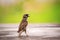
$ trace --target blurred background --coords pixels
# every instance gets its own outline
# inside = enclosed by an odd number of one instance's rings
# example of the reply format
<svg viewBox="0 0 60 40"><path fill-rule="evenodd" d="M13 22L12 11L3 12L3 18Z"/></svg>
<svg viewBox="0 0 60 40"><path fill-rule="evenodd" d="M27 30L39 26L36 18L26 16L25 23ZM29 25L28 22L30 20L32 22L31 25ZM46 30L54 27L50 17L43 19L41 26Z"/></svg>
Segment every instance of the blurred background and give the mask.
<svg viewBox="0 0 60 40"><path fill-rule="evenodd" d="M30 15L29 20L28 18L29 23L60 23L60 0L0 0L0 23L19 23L21 21L23 14L28 13Z"/></svg>
<svg viewBox="0 0 60 40"><path fill-rule="evenodd" d="M7 39L5 40L9 40L9 38L6 38L6 37L10 37L10 39L11 40L16 40L16 38L14 37L18 36L17 30L18 30L19 23L21 22L23 15L27 13L27 15L28 13L30 17L28 19L29 25L28 23L27 31L29 36L38 36L40 37L36 38L35 37L32 39L31 37L32 40L35 39L36 40L41 40L39 39L43 37L48 39L45 40L49 39L49 40L51 39L51 40L55 40L53 39L57 40L60 40L59 37L60 39L60 0L0 0L0 40L4 40ZM50 38L50 39L47 37L53 37L52 38L52 39ZM26 35L24 33L21 35ZM14 38L11 39L12 36ZM27 39L22 38L25 40ZM3 38L5 37L5 39ZM56 37L58 38L55 38Z"/></svg>

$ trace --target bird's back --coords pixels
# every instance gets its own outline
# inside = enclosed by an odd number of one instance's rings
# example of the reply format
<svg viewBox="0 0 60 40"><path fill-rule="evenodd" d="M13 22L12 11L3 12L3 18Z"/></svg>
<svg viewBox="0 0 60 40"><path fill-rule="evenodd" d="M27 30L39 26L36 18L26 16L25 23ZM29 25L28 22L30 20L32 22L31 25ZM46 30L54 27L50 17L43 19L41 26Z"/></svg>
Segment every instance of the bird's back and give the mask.
<svg viewBox="0 0 60 40"><path fill-rule="evenodd" d="M27 21L22 22L24 21L22 21L19 26L19 29L20 31L25 29L27 27L28 23Z"/></svg>

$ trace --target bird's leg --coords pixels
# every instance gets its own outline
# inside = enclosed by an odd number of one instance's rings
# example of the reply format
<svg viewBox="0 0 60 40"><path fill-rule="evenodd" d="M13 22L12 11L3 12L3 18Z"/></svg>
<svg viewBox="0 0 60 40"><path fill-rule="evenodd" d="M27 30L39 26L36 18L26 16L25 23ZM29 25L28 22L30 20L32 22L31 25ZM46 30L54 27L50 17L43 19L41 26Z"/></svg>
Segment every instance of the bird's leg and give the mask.
<svg viewBox="0 0 60 40"><path fill-rule="evenodd" d="M28 38L28 35L25 29L25 33Z"/></svg>
<svg viewBox="0 0 60 40"><path fill-rule="evenodd" d="M19 37L21 37L21 35L23 31L23 30L19 32Z"/></svg>

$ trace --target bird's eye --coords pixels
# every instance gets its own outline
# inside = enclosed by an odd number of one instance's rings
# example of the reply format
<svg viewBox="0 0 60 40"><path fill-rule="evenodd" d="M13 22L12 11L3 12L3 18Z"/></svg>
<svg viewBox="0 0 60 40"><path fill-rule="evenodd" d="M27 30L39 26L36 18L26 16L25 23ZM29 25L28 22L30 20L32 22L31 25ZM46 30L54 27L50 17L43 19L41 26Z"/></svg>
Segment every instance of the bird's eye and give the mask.
<svg viewBox="0 0 60 40"><path fill-rule="evenodd" d="M27 17L22 17L25 18Z"/></svg>

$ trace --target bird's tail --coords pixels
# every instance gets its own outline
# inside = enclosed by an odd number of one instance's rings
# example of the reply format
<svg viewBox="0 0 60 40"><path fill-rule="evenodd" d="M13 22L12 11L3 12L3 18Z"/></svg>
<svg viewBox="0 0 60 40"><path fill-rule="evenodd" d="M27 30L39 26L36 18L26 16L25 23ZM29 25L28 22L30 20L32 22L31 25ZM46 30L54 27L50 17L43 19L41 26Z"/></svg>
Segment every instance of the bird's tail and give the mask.
<svg viewBox="0 0 60 40"><path fill-rule="evenodd" d="M21 31L18 30L17 32L19 33Z"/></svg>

